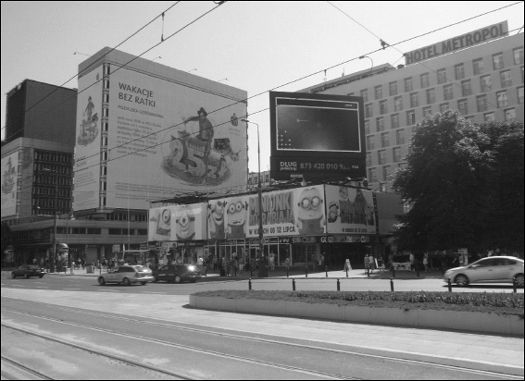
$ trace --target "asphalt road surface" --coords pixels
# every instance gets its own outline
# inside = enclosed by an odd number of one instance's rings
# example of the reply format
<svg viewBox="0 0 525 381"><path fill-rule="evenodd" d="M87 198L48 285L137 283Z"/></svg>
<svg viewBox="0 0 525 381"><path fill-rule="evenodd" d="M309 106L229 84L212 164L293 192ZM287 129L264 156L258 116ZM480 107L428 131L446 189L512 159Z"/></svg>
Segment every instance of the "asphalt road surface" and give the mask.
<svg viewBox="0 0 525 381"><path fill-rule="evenodd" d="M180 285L161 283L142 286L97 286L96 278L77 276L47 276L41 279L2 279L2 378L39 379L47 378L80 379L320 379L333 378L388 379L523 379L523 339L515 338L322 321L198 310L188 308L188 293L209 289L247 289L247 281L222 281ZM342 289L390 289L387 280L341 279ZM442 281L435 279L396 281L399 288L444 290ZM253 280L254 289L291 289L291 279ZM317 289L334 288L334 279L310 279L296 279L297 288L308 287Z"/></svg>

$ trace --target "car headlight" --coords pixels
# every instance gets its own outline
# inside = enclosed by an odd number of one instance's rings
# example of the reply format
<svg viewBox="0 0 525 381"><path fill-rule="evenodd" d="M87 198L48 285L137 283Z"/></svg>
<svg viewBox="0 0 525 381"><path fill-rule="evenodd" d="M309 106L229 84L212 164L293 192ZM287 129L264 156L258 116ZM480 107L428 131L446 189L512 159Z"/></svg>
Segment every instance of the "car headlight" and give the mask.
<svg viewBox="0 0 525 381"><path fill-rule="evenodd" d="M188 270L193 271L195 271L195 266L191 265L189 267L188 265Z"/></svg>

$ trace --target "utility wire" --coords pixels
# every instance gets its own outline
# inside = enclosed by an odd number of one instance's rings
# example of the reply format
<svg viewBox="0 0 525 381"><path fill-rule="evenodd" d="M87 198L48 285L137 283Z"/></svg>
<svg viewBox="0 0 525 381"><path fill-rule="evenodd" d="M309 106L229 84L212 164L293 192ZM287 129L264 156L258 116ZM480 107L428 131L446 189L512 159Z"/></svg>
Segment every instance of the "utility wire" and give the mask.
<svg viewBox="0 0 525 381"><path fill-rule="evenodd" d="M143 30L160 17L161 17L164 22L164 14L169 11L175 6L181 2L177 1L165 10L160 14L156 16L151 20L129 36L112 48L101 57L102 58L106 56L117 48L125 43ZM46 99L59 90L60 87L64 87L68 83L91 69L96 62L94 62L85 68L83 72L74 75L60 85L24 110L25 114L41 103ZM10 137L14 135L24 128L21 128L13 132ZM5 136L4 140L8 139ZM1 127L4 129L6 127Z"/></svg>

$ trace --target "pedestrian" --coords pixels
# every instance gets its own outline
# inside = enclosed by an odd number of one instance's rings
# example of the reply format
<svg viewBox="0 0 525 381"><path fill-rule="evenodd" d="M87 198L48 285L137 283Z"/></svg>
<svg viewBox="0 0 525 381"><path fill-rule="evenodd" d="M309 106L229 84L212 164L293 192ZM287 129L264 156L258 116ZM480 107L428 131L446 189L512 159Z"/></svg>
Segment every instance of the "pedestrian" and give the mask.
<svg viewBox="0 0 525 381"><path fill-rule="evenodd" d="M428 253L425 253L423 259L423 263L425 273L426 272L428 272Z"/></svg>
<svg viewBox="0 0 525 381"><path fill-rule="evenodd" d="M349 258L348 260L348 257L345 261L344 265L344 269L343 271L347 272L353 269L352 268Z"/></svg>
<svg viewBox="0 0 525 381"><path fill-rule="evenodd" d="M366 272L368 273L370 269L369 256L367 252L364 257L364 267Z"/></svg>
<svg viewBox="0 0 525 381"><path fill-rule="evenodd" d="M409 257L410 265L410 270L413 271L415 270L415 258L413 253L410 253Z"/></svg>

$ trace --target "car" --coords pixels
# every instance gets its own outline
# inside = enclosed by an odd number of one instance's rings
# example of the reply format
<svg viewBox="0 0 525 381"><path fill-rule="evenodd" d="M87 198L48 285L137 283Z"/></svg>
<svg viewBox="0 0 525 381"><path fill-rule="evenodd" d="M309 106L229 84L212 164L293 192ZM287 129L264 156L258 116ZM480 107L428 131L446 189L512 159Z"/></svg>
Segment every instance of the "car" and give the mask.
<svg viewBox="0 0 525 381"><path fill-rule="evenodd" d="M46 273L45 269L40 267L41 266L35 265L26 264L20 266L16 269L11 272L11 275L13 279L19 276L22 276L26 278L26 279L31 277L32 276L37 276L41 279Z"/></svg>
<svg viewBox="0 0 525 381"><path fill-rule="evenodd" d="M152 271L147 267L140 265L129 265L125 264L119 266L113 270L106 273L102 273L98 278L99 285L104 285L107 283L117 283L122 284L127 286L133 284L139 283L143 285L149 282L153 282L154 278L152 275Z"/></svg>
<svg viewBox="0 0 525 381"><path fill-rule="evenodd" d="M449 281L460 286L466 286L472 283L512 283L519 287L524 287L524 263L523 259L511 256L492 256L483 258L468 265L459 267L452 268L446 271L444 275L444 281L448 283Z"/></svg>
<svg viewBox="0 0 525 381"><path fill-rule="evenodd" d="M391 264L395 271L396 270L411 270L410 255L408 254L394 254L392 258L392 262Z"/></svg>
<svg viewBox="0 0 525 381"><path fill-rule="evenodd" d="M152 271L156 282L160 280L170 282L176 283L180 283L184 281L196 282L201 276L198 266L189 264L177 264L173 265L164 265Z"/></svg>

